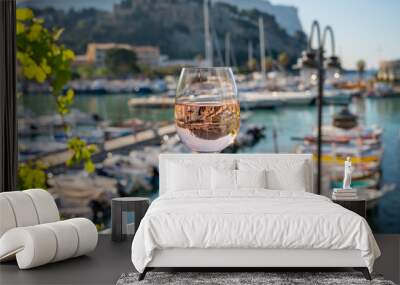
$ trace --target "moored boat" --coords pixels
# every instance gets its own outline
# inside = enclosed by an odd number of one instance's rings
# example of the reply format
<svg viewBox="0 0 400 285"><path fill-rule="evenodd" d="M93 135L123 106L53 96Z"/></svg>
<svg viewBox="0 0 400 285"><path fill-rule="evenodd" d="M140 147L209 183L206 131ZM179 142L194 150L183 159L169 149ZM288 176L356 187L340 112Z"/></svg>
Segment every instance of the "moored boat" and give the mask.
<svg viewBox="0 0 400 285"><path fill-rule="evenodd" d="M281 97L279 97L277 93L272 92L260 91L262 92L257 91L255 92L243 92L239 93L239 95L240 107L244 109L253 109L274 108L280 106L282 106L284 103Z"/></svg>
<svg viewBox="0 0 400 285"><path fill-rule="evenodd" d="M323 178L328 182L323 193L331 193L328 189L339 188L343 187L343 165L348 158L351 158L352 168L352 180L351 187L358 189L365 199L374 201L384 196L375 192L379 188L381 180L380 170L384 150L381 142L381 138L383 130L377 126L366 127L358 124L358 117L345 108L333 116L332 124L322 126L322 133L321 160L323 164ZM315 160L317 159L317 134L315 130L312 135L294 138L304 142L296 147L296 152L301 153L312 153ZM376 202L371 202L370 207L376 206Z"/></svg>
<svg viewBox="0 0 400 285"><path fill-rule="evenodd" d="M333 89L328 88L324 90L323 97L323 101L325 104L329 104L346 105L350 103L352 98L354 94L354 92L348 90L331 88Z"/></svg>

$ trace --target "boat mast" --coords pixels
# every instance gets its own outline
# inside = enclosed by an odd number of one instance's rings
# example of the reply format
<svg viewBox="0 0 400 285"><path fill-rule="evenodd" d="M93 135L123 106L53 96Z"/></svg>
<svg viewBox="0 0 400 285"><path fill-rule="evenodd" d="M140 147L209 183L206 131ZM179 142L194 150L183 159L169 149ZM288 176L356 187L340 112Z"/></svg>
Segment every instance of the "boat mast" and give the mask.
<svg viewBox="0 0 400 285"><path fill-rule="evenodd" d="M205 60L206 66L211 67L213 66L213 51L212 40L210 30L209 6L209 0L204 0L203 5L204 23L204 27L205 47Z"/></svg>
<svg viewBox="0 0 400 285"><path fill-rule="evenodd" d="M228 31L225 35L225 66L230 66L230 55L231 51L229 50L231 50L230 45L230 34Z"/></svg>
<svg viewBox="0 0 400 285"><path fill-rule="evenodd" d="M261 17L260 16L258 21L259 25L259 34L260 46L261 72L263 77L265 77L266 72L266 68L265 49L265 42L264 27L263 18Z"/></svg>
<svg viewBox="0 0 400 285"><path fill-rule="evenodd" d="M235 67L239 66L237 64L235 53L234 46L234 45L231 44L230 47L230 52L232 64Z"/></svg>

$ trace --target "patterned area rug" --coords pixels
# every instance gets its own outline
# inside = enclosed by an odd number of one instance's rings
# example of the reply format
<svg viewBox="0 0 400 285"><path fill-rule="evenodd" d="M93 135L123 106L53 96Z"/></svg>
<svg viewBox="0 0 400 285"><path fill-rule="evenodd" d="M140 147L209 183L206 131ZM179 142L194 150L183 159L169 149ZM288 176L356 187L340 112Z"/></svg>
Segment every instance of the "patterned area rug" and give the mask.
<svg viewBox="0 0 400 285"><path fill-rule="evenodd" d="M309 284L340 285L376 284L383 285L396 285L392 281L384 280L382 276L372 274L373 280L371 281L366 280L360 272L320 272L316 273L308 272L254 272L148 272L144 280L138 281L138 273L132 273L122 274L116 285L155 284L159 285L168 284L176 285L195 284L231 285L235 284L240 285L250 284L285 285Z"/></svg>

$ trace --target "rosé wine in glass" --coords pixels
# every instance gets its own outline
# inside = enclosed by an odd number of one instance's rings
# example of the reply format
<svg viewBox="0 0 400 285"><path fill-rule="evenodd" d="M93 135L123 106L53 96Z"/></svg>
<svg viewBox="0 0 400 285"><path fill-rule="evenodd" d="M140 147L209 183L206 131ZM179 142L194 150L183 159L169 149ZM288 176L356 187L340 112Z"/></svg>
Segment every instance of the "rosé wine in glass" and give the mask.
<svg viewBox="0 0 400 285"><path fill-rule="evenodd" d="M232 144L238 133L240 125L240 106L237 97L237 88L230 68L184 68L181 73L180 79L178 85L175 106L175 122L178 135L183 143L193 151L198 152L220 152L228 146Z"/></svg>

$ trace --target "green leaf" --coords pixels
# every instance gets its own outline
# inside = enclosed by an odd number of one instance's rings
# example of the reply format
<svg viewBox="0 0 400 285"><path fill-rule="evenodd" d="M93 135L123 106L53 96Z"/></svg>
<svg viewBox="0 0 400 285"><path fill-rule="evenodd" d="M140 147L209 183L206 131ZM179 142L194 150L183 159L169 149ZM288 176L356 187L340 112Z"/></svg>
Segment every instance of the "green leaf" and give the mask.
<svg viewBox="0 0 400 285"><path fill-rule="evenodd" d="M28 65L23 68L23 72L24 76L28 78L29 79L34 79L37 71L37 67L35 63Z"/></svg>
<svg viewBox="0 0 400 285"><path fill-rule="evenodd" d="M50 74L52 70L50 66L47 64L47 60L44 58L41 63L40 66L46 74Z"/></svg>
<svg viewBox="0 0 400 285"><path fill-rule="evenodd" d="M38 67L36 69L35 78L38 83L43 83L46 79L46 74L42 68Z"/></svg>
<svg viewBox="0 0 400 285"><path fill-rule="evenodd" d="M18 8L16 12L16 17L17 21L24 21L32 19L34 16L33 11L31 9L27 8Z"/></svg>
<svg viewBox="0 0 400 285"><path fill-rule="evenodd" d="M67 145L69 150L72 151L72 155L66 162L68 167L84 162L84 166L86 171L89 173L94 172L95 168L93 161L92 162L91 156L97 149L95 145L87 145L84 141L77 137L74 137L69 140Z"/></svg>
<svg viewBox="0 0 400 285"><path fill-rule="evenodd" d="M75 95L73 89L68 89L66 93L63 93L63 89L71 78L72 74L71 69L71 64L75 59L75 55L73 51L58 43L64 29L54 29L50 32L44 25L44 19L35 18L32 10L24 8L17 8L17 58L22 70L22 74L26 79L34 81L38 83L45 83L50 86L50 90L56 103L57 111L63 119L65 115L70 112L70 106L73 104ZM70 158L65 162L68 167L84 162L85 171L93 172L95 168L91 157L97 150L96 145L87 145L86 142L77 137L68 140L68 148L72 154ZM22 166L19 172L21 177L26 177L21 185L24 187L35 184L39 184L46 180L46 176L43 174L44 166L36 163L33 167L29 165ZM68 134L71 126L64 123L64 131Z"/></svg>
<svg viewBox="0 0 400 285"><path fill-rule="evenodd" d="M65 96L67 100L67 103L72 104L74 99L74 90L72 89L68 89Z"/></svg>
<svg viewBox="0 0 400 285"><path fill-rule="evenodd" d="M73 51L69 49L67 49L63 51L63 59L66 61L71 61L75 60L75 55Z"/></svg>
<svg viewBox="0 0 400 285"><path fill-rule="evenodd" d="M89 160L85 162L85 170L89 173L90 173L94 172L95 168L95 167L94 163L90 160Z"/></svg>
<svg viewBox="0 0 400 285"><path fill-rule="evenodd" d="M21 22L17 21L16 24L16 33L17 35L22 34L25 30L25 25Z"/></svg>
<svg viewBox="0 0 400 285"><path fill-rule="evenodd" d="M39 188L46 189L47 183L47 175L45 172L46 166L42 162L38 161L30 161L27 163L20 163L18 170L18 189L23 190L33 188Z"/></svg>
<svg viewBox="0 0 400 285"><path fill-rule="evenodd" d="M36 23L34 23L30 28L30 30L27 36L27 38L31 41L38 41L40 39L40 35L42 30L42 26L40 24Z"/></svg>

